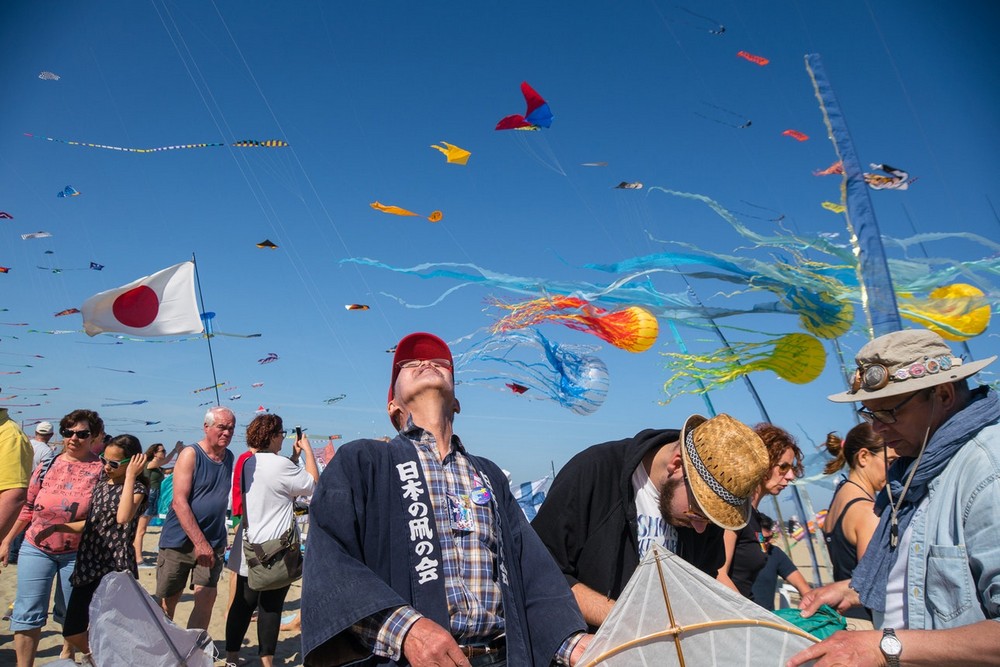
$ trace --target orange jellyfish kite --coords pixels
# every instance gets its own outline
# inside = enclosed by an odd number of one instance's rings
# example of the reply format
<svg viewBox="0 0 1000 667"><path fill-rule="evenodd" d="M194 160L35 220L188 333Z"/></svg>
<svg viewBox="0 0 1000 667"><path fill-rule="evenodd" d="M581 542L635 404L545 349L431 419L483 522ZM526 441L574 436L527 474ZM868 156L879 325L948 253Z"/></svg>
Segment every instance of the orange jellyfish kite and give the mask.
<svg viewBox="0 0 1000 667"><path fill-rule="evenodd" d="M576 330L591 333L621 349L636 353L648 350L656 340L658 333L658 321L650 312L637 306L614 311L609 311L594 306L582 299L568 296L535 299L515 304L507 304L497 301L493 304L511 312L493 325L493 333L506 332L531 326L544 321L557 322Z"/></svg>

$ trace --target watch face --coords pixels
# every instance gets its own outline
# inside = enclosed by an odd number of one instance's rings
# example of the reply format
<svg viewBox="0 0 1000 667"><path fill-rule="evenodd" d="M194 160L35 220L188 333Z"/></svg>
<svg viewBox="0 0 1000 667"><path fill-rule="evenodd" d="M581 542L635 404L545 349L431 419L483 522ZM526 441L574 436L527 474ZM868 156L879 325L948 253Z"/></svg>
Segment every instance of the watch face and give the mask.
<svg viewBox="0 0 1000 667"><path fill-rule="evenodd" d="M897 637L893 636L884 636L880 643L880 648L886 655L893 656L898 656L901 652L901 643Z"/></svg>

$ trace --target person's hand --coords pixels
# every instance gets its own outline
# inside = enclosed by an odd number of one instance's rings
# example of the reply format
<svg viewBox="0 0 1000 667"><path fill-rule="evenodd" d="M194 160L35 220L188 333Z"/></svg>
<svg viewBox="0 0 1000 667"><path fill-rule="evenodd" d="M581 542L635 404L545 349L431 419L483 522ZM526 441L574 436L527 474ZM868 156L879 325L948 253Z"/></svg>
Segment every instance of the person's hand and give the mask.
<svg viewBox="0 0 1000 667"><path fill-rule="evenodd" d="M0 543L0 567L5 567L8 565L8 561L10 548L10 542L4 541Z"/></svg>
<svg viewBox="0 0 1000 667"><path fill-rule="evenodd" d="M456 666L463 667L470 667L470 662L462 652L455 640L447 630L428 618L420 618L411 626L404 639L402 649L404 655L412 667L429 667L433 666L448 667Z"/></svg>
<svg viewBox="0 0 1000 667"><path fill-rule="evenodd" d="M570 667L575 667L595 635L591 634L584 634L573 650L570 657Z"/></svg>
<svg viewBox="0 0 1000 667"><path fill-rule="evenodd" d="M842 580L810 591L802 596L799 607L803 618L807 618L815 613L821 605L826 604L842 613L852 607L858 605L860 601L856 592L850 588L850 580Z"/></svg>
<svg viewBox="0 0 1000 667"><path fill-rule="evenodd" d="M128 463L126 471L126 479L130 479L133 480L141 474L146 467L147 461L144 454L140 453L133 456Z"/></svg>
<svg viewBox="0 0 1000 667"><path fill-rule="evenodd" d="M882 633L878 631L839 631L827 639L803 650L788 660L785 667L797 667L815 659L815 667L880 667L885 664L885 659L879 647Z"/></svg>
<svg viewBox="0 0 1000 667"><path fill-rule="evenodd" d="M207 541L200 544L196 544L194 550L197 565L201 565L210 569L214 566L215 558L214 550L211 545Z"/></svg>
<svg viewBox="0 0 1000 667"><path fill-rule="evenodd" d="M175 444L175 445L174 451L179 451L183 449L184 445L184 444L183 440L178 440Z"/></svg>

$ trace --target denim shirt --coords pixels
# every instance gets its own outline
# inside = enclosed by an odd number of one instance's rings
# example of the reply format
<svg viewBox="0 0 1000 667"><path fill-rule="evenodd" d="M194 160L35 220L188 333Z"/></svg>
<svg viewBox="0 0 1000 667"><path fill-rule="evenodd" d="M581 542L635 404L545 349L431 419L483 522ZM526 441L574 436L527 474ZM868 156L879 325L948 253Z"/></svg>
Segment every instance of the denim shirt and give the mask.
<svg viewBox="0 0 1000 667"><path fill-rule="evenodd" d="M963 446L937 478L929 483L927 502L915 512L909 527L912 531L907 558L907 586L905 604L909 629L941 629L967 625L987 619L1000 620L1000 425L993 424L982 429L978 435Z"/></svg>

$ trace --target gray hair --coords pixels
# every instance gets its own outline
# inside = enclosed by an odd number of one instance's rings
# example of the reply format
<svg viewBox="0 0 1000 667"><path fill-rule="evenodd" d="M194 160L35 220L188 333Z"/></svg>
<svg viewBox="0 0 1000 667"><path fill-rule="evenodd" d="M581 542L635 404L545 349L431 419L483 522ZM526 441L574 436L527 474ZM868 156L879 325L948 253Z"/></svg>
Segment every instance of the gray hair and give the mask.
<svg viewBox="0 0 1000 667"><path fill-rule="evenodd" d="M233 411L226 407L222 406L215 406L210 408L209 408L205 414L203 424L208 427L214 426L217 414L227 413L232 416L235 424L235 415Z"/></svg>

